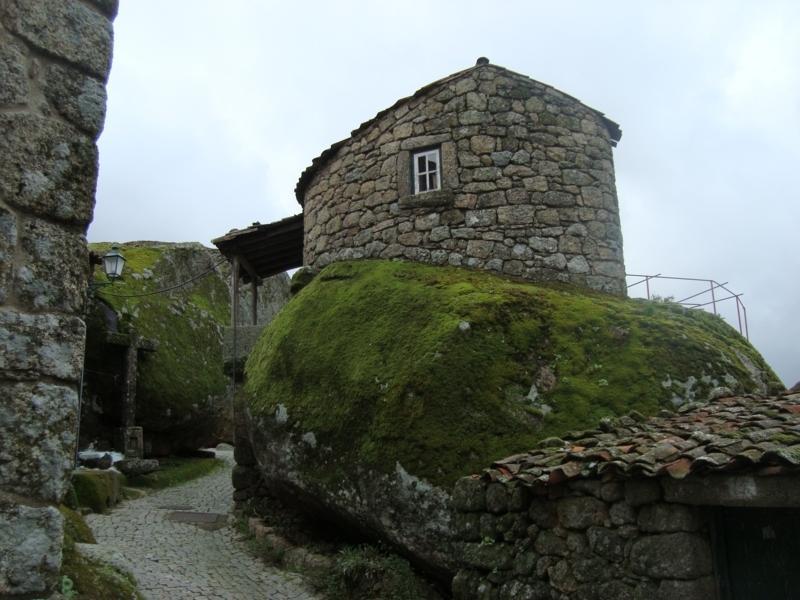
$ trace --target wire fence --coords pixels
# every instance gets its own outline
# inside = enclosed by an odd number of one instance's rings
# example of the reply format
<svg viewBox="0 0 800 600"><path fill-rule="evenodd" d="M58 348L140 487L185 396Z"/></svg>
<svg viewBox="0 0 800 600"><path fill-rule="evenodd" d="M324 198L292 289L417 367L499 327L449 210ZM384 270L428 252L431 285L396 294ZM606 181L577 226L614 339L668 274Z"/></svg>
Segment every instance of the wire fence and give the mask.
<svg viewBox="0 0 800 600"><path fill-rule="evenodd" d="M650 300L657 299L665 299L693 309L703 309L728 320L735 320L738 326L739 333L749 340L749 332L746 307L741 299L742 294L733 292L727 287L728 282L720 283L712 279L667 276L660 274L651 275L637 274L626 274L628 291L631 296L645 297Z"/></svg>

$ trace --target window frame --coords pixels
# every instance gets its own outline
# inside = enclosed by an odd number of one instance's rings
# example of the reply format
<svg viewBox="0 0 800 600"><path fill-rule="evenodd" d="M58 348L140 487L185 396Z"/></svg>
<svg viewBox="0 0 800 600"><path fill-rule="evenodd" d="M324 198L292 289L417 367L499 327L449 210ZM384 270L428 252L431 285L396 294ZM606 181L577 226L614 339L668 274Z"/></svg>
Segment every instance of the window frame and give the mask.
<svg viewBox="0 0 800 600"><path fill-rule="evenodd" d="M412 188L414 196L443 190L442 153L440 145L439 146L417 149L411 151L411 168ZM429 156L435 157L435 169L428 169L420 171L419 166L419 159L425 156L425 167L429 166L430 161ZM426 189L420 190L420 177L425 177L425 185ZM435 177L436 187L430 187L430 181L431 176Z"/></svg>

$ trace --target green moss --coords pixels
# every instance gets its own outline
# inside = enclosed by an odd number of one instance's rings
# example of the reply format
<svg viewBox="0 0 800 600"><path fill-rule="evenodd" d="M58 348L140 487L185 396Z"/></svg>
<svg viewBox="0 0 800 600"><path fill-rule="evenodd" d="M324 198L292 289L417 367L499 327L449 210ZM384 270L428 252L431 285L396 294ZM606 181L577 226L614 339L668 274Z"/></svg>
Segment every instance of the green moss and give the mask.
<svg viewBox="0 0 800 600"><path fill-rule="evenodd" d="M220 460L208 458L185 458L172 457L159 460L160 469L152 473L129 477L128 485L135 487L161 489L189 481L209 474L222 467L224 463Z"/></svg>
<svg viewBox="0 0 800 600"><path fill-rule="evenodd" d="M291 279L290 288L290 294L295 295L298 293L313 280L317 273L316 269L308 267L303 267L295 272Z"/></svg>
<svg viewBox="0 0 800 600"><path fill-rule="evenodd" d="M65 592L65 598L73 598L77 600L106 600L111 598L123 600L141 600L133 578L109 565L82 556L76 549L75 543L96 543L91 530L80 514L64 506L58 507L64 518L64 539L62 557L60 591Z"/></svg>
<svg viewBox="0 0 800 600"><path fill-rule="evenodd" d="M119 501L121 488L125 483L125 476L113 470L86 470L82 469L73 472L71 481L77 497L78 506L91 508L94 512L101 513L105 512Z"/></svg>
<svg viewBox="0 0 800 600"><path fill-rule="evenodd" d="M288 411L290 427L299 432L313 432L320 447L332 447L338 458L336 464L310 462L307 469L333 481L354 472L352 465L363 465L389 473L399 461L407 471L439 485L451 485L459 476L480 470L493 460L531 447L539 439L595 425L601 417L629 413L653 414L679 396L703 398L714 385L737 385L740 392L758 387L738 355L747 357L771 379L776 378L757 352L735 331L714 316L671 304L625 299L563 287L547 287L511 281L486 273L400 262L363 261L330 265L291 300L264 333L248 359L246 391L254 414L271 417L281 403ZM532 383L538 381L536 402L527 397ZM555 386L546 386L549 372Z"/></svg>
<svg viewBox="0 0 800 600"><path fill-rule="evenodd" d="M98 288L98 296L120 315L120 328L124 332L132 328L141 336L158 341L157 352L141 356L137 389L137 424L142 425L147 435L159 432L175 432L175 442L182 437L214 431L219 401L226 391L227 379L222 370L221 330L229 320L229 290L220 276L211 274L170 292L143 296L134 296L167 288L202 272L211 266L211 256L205 256L202 249L142 242L119 245L126 259L123 280ZM111 246L107 242L89 246L100 255ZM89 322L91 338L92 328L103 327L102 317L97 316ZM107 282L101 268L96 268L95 279L98 283ZM100 361L105 349L100 347ZM101 367L95 371L109 370Z"/></svg>
<svg viewBox="0 0 800 600"><path fill-rule="evenodd" d="M90 528L83 518L80 513L62 504L59 509L64 519L64 535L75 542L84 543L97 543Z"/></svg>
<svg viewBox="0 0 800 600"><path fill-rule="evenodd" d="M416 600L440 598L413 570L408 562L403 558L370 545L348 546L340 550L334 561L333 567L322 585L329 600L353 600L365 598L390 598L394 600Z"/></svg>
<svg viewBox="0 0 800 600"><path fill-rule="evenodd" d="M134 579L130 575L104 563L80 555L74 545L66 540L63 549L61 573L62 577L62 589L69 590L75 594L71 596L77 600L107 600L111 598L121 600L139 600L143 597L138 593Z"/></svg>

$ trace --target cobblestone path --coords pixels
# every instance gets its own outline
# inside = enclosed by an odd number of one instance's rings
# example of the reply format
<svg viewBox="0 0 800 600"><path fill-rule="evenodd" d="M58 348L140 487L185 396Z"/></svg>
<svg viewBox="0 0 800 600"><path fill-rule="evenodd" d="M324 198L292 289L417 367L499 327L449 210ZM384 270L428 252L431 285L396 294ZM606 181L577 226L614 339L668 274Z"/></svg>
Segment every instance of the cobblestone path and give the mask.
<svg viewBox="0 0 800 600"><path fill-rule="evenodd" d="M154 493L140 499L126 501L107 515L89 515L87 519L97 539L97 545L81 545L81 551L102 558L127 570L135 576L142 595L148 600L303 600L316 598L305 586L298 576L275 569L260 562L249 554L237 530L229 523L213 531L195 525L167 520L167 514L177 510L194 511L229 515L233 507L231 477L232 451L217 451L217 456L226 462L226 467L198 480Z"/></svg>

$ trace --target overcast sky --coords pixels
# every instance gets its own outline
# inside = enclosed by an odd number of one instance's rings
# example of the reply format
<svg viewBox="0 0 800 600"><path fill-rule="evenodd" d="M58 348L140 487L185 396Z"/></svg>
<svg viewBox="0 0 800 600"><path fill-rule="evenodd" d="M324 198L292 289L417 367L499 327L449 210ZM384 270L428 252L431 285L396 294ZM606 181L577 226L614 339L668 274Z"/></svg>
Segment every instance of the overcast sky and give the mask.
<svg viewBox="0 0 800 600"><path fill-rule="evenodd" d="M714 278L740 293L748 311L750 338L788 386L800 379L800 301L800 181L800 1L560 2L519 1L283 2L248 0L123 0L115 26L115 45L105 130L100 139L100 172L95 220L89 231L89 241L209 241L233 228L275 220L301 211L292 191L300 174L316 155L379 111L431 81L473 65L478 55L563 90L620 123L624 134L614 156L628 272ZM690 295L684 288L654 283L653 292L663 296ZM736 314L730 307L724 316L735 326Z"/></svg>

